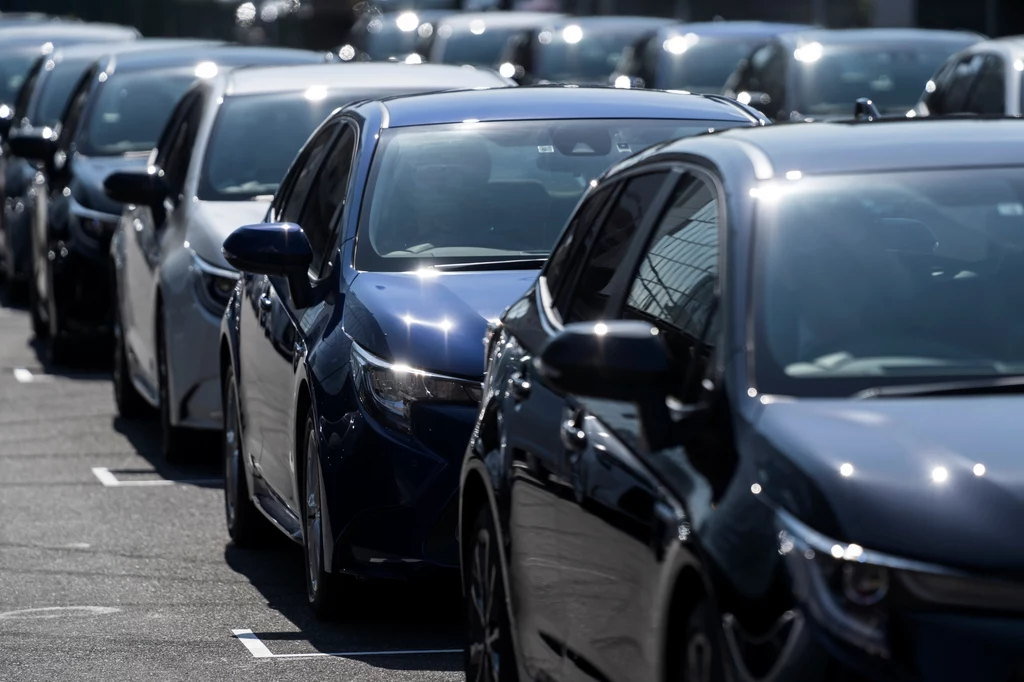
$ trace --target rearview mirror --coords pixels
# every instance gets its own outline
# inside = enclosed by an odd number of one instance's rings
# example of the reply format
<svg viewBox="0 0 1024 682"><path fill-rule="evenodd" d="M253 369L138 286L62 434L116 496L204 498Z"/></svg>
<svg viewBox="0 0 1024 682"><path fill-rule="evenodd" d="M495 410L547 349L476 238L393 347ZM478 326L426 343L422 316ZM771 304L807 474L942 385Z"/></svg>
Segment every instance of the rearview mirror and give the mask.
<svg viewBox="0 0 1024 682"><path fill-rule="evenodd" d="M229 264L242 272L272 276L283 276L287 278L293 304L300 309L311 305L312 292L307 273L313 257L309 241L300 227L293 223L265 223L240 227L226 238L222 247L222 253Z"/></svg>
<svg viewBox="0 0 1024 682"><path fill-rule="evenodd" d="M12 155L31 161L43 162L48 165L52 164L54 156L57 150L57 137L53 129L46 127L30 127L9 130L8 142Z"/></svg>
<svg viewBox="0 0 1024 682"><path fill-rule="evenodd" d="M108 197L120 203L154 207L159 206L168 195L167 187L163 177L156 171L138 170L140 171L120 171L112 173L104 181L104 190Z"/></svg>

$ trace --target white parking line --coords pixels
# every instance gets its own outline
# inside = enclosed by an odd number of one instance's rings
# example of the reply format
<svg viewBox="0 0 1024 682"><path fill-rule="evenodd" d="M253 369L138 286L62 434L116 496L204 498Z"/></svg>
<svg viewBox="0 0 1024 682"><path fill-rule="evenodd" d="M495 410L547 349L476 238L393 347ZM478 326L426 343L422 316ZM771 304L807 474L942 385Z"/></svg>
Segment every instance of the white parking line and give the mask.
<svg viewBox="0 0 1024 682"><path fill-rule="evenodd" d="M164 486L179 484L192 485L211 485L223 483L222 479L207 479L173 480L164 479L152 480L130 480L124 481L119 479L106 467L91 467L92 472L101 483L106 487L141 487Z"/></svg>
<svg viewBox="0 0 1024 682"><path fill-rule="evenodd" d="M231 631L235 637L239 639L249 652L256 658L271 658L294 659L322 657L340 657L349 658L387 656L422 655L453 654L463 653L463 649L433 649L364 651L344 652L323 652L292 654L274 654L269 649L250 629L235 629Z"/></svg>

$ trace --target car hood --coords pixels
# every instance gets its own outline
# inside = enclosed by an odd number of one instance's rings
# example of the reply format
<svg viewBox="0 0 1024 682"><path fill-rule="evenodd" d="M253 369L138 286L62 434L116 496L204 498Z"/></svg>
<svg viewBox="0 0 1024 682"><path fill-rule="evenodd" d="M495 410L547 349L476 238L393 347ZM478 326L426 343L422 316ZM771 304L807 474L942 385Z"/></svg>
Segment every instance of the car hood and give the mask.
<svg viewBox="0 0 1024 682"><path fill-rule="evenodd" d="M767 404L755 427L771 446L760 468L785 474L763 484L767 496L800 515L803 521L828 533L817 521L834 519L836 539L905 558L1017 576L1024 575L1024 548L1016 522L1024 515L1024 455L1019 448L1024 397L977 396L881 399L852 402L848 400L804 400ZM770 464L773 456L793 467L791 472L782 472Z"/></svg>
<svg viewBox="0 0 1024 682"><path fill-rule="evenodd" d="M429 371L459 377L478 379L484 375L484 355L483 340L488 320L497 320L503 311L527 290L537 277L537 270L447 273L426 277L411 273L360 273L353 282L345 302L344 323L346 332L362 347L381 358Z"/></svg>
<svg viewBox="0 0 1024 682"><path fill-rule="evenodd" d="M214 265L225 269L234 270L226 261L222 252L223 241L236 229L245 225L262 223L270 206L270 201L230 201L222 202L202 201L195 204L193 213L189 221L186 238L194 252L204 260Z"/></svg>
<svg viewBox="0 0 1024 682"><path fill-rule="evenodd" d="M74 156L72 163L72 180L69 185L73 196L77 202L86 208L116 216L121 216L123 205L111 199L106 195L103 185L105 179L111 174L117 171L143 169L147 165L149 153L146 153L133 153L122 156L108 156L98 157Z"/></svg>

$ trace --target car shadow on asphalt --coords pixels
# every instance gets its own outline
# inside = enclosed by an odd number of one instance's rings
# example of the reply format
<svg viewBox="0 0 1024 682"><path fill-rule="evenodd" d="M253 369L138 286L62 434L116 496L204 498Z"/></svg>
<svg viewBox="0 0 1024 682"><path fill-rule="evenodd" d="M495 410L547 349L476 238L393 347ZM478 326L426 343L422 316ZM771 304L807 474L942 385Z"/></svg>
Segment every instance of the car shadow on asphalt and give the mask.
<svg viewBox="0 0 1024 682"><path fill-rule="evenodd" d="M175 481L185 485L208 488L223 488L223 472L221 465L218 435L213 433L196 437L194 444L178 463L168 463L161 452L159 424L156 418L148 419L130 420L120 417L115 417L112 425L114 430L126 438L135 451L150 464L151 469L121 469L112 472L120 479L129 480L133 477L146 476L151 478L154 473L167 480Z"/></svg>
<svg viewBox="0 0 1024 682"><path fill-rule="evenodd" d="M260 624L245 625L275 654L321 653L343 655L353 652L383 654L389 651L418 651L461 650L463 645L462 630L463 601L457 575L397 581L354 581L343 590L335 609L335 617L325 621L316 619L307 603L302 548L274 530L269 530L265 548L247 549L229 543L225 549L225 560L232 569L245 576L266 600L267 606L288 620L295 627L276 631L268 628L260 629ZM463 665L461 653L427 653L423 655L395 655L352 656L377 667L398 670L459 671Z"/></svg>

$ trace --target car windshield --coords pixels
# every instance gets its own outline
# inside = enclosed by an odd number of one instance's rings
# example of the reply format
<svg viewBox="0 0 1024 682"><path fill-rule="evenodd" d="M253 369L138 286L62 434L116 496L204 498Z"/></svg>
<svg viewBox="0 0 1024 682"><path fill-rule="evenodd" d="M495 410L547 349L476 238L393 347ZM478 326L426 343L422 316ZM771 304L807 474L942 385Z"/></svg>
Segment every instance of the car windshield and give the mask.
<svg viewBox="0 0 1024 682"><path fill-rule="evenodd" d="M550 81L585 81L604 82L614 70L624 50L638 39L638 31L591 30L583 29L576 25L571 25L559 31L542 31L536 38L534 72L537 78Z"/></svg>
<svg viewBox="0 0 1024 682"><path fill-rule="evenodd" d="M293 159L311 134L333 110L360 98L352 93L308 96L306 92L229 97L220 108L205 156L203 169L200 177L198 197L202 200L221 201L244 200L263 195L274 194Z"/></svg>
<svg viewBox="0 0 1024 682"><path fill-rule="evenodd" d="M810 178L758 189L756 252L758 258L754 303L757 388L762 392L806 396L849 395L870 388L895 384L1024 373L1024 319L1019 306L1024 293L1024 168L913 172Z"/></svg>
<svg viewBox="0 0 1024 682"><path fill-rule="evenodd" d="M720 93L724 85L741 60L746 59L763 40L751 37L731 38L708 38L689 34L685 36L675 36L660 42L654 40L648 48L662 53L656 75L656 87L663 89L683 90L696 93L715 94Z"/></svg>
<svg viewBox="0 0 1024 682"><path fill-rule="evenodd" d="M22 86L35 62L41 56L38 47L30 50L21 48L0 56L0 103L13 105Z"/></svg>
<svg viewBox="0 0 1024 682"><path fill-rule="evenodd" d="M405 271L434 265L545 258L588 184L614 163L652 144L740 124L714 121L607 119L601 120L518 121L411 127L385 130L375 154L365 203L361 211L356 266L363 271Z"/></svg>
<svg viewBox="0 0 1024 682"><path fill-rule="evenodd" d="M52 70L42 76L32 103L30 103L28 116L33 125L42 126L51 126L59 122L79 81L90 67L92 62L81 60L69 60L55 65Z"/></svg>
<svg viewBox="0 0 1024 682"><path fill-rule="evenodd" d="M77 144L82 154L102 156L149 150L153 148L177 103L195 80L194 74L186 71L160 72L146 71L113 76L102 85L83 129L84 135Z"/></svg>
<svg viewBox="0 0 1024 682"><path fill-rule="evenodd" d="M393 57L404 57L416 50L420 36L418 29L422 28L425 35L429 37L430 24L421 25L415 14L411 12L406 12L396 16L388 16L376 17L368 22L363 40L365 45L364 50L373 60L386 60Z"/></svg>
<svg viewBox="0 0 1024 682"><path fill-rule="evenodd" d="M797 111L809 115L848 114L858 98L869 97L882 113L905 113L915 105L923 90L924 85L947 58L967 45L959 42L945 45L890 47L872 44L854 48L849 47L817 49L815 43L796 49L803 57L795 62L797 69Z"/></svg>
<svg viewBox="0 0 1024 682"><path fill-rule="evenodd" d="M499 61L506 45L511 37L522 30L514 28L500 28L486 27L482 20L472 23L469 30L452 31L450 26L442 26L438 35L444 39L444 45L440 62L448 64L466 64L474 66L492 67Z"/></svg>

